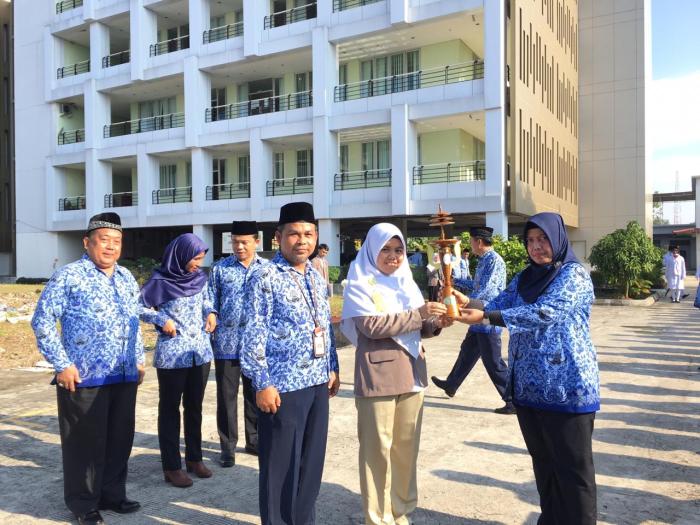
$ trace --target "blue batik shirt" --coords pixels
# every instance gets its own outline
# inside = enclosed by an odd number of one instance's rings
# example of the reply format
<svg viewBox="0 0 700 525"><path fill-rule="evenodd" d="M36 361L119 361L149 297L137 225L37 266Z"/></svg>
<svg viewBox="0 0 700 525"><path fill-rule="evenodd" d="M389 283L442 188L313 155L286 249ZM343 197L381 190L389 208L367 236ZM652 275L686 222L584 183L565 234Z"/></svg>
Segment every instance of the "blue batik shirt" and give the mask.
<svg viewBox="0 0 700 525"><path fill-rule="evenodd" d="M155 325L159 333L156 345L153 363L154 368L172 369L198 366L212 361L213 355L209 334L205 330L207 316L212 313L216 313L211 303L206 284L199 292L192 296L176 298L168 301L155 308L148 308L142 305L141 320ZM177 333L175 338L165 334L160 330L168 320L172 320L176 327Z"/></svg>
<svg viewBox="0 0 700 525"><path fill-rule="evenodd" d="M599 377L596 353L590 335L590 319L591 305L594 299L593 284L587 271L578 262L564 265L543 293L532 303L526 303L517 290L520 273L511 281L506 290L484 305L485 312L499 311L509 332L509 360L510 377L507 389L512 395L514 403L534 408L559 412L584 413L596 411L600 408Z"/></svg>
<svg viewBox="0 0 700 525"><path fill-rule="evenodd" d="M471 277L469 265L469 261L462 258L460 258L458 264L453 267L452 272L453 279L470 279Z"/></svg>
<svg viewBox="0 0 700 525"><path fill-rule="evenodd" d="M212 336L212 345L215 359L240 359L240 335L246 287L250 277L254 273L255 269L267 261L255 255L247 269L234 254L217 262L212 268L209 275L209 288L210 298L214 308L218 313L218 325Z"/></svg>
<svg viewBox="0 0 700 525"><path fill-rule="evenodd" d="M457 287L466 289L468 296L472 299L476 299L487 302L495 298L506 286L506 267L504 262L500 255L491 249L479 257L478 264L475 273L474 279L455 279L454 283ZM487 325L473 325L468 329L473 332L488 333L501 333L501 328L497 326Z"/></svg>
<svg viewBox="0 0 700 525"><path fill-rule="evenodd" d="M333 331L331 325L326 283L309 261L302 275L279 252L271 261L258 266L248 283L244 309L244 323L240 348L241 362L244 374L252 379L253 385L258 391L273 385L280 392L294 391L328 382L331 371L338 372L339 366ZM315 325L312 310L316 311L317 324L326 331L326 350L323 357L314 357L312 336Z"/></svg>
<svg viewBox="0 0 700 525"><path fill-rule="evenodd" d="M76 387L91 387L117 383L137 382L139 378L137 364L144 365L144 353L139 324L139 286L128 269L115 265L112 276L106 276L85 254L82 258L57 270L43 290L32 319L32 327L36 336L38 348L47 361L52 364L56 372L61 372L73 364L78 370L81 380ZM61 331L56 327L60 321Z"/></svg>

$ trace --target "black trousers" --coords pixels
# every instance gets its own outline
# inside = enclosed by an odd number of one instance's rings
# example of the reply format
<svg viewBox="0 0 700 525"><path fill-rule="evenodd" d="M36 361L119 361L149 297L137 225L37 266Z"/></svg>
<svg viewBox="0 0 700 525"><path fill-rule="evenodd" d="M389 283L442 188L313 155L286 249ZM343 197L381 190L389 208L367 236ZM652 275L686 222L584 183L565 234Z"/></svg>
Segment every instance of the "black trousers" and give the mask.
<svg viewBox="0 0 700 525"><path fill-rule="evenodd" d="M439 294L440 286L428 286L428 300L432 302L437 302L439 297Z"/></svg>
<svg viewBox="0 0 700 525"><path fill-rule="evenodd" d="M259 497L262 525L306 525L315 523L315 504L320 488L325 456L329 412L328 389L326 383L292 392L280 393L281 403L276 414L258 412L259 443Z"/></svg>
<svg viewBox="0 0 700 525"><path fill-rule="evenodd" d="M244 426L246 447L254 450L258 449L256 393L251 380L242 374L239 360L217 359L215 363L215 370L217 390L217 425L221 449L221 455L222 459L234 457L238 439L238 392L241 379L243 384L244 412Z"/></svg>
<svg viewBox="0 0 700 525"><path fill-rule="evenodd" d="M508 367L501 357L501 334L476 332L469 330L461 345L459 356L446 380L448 384L449 389L456 392L473 368L480 357L492 382L502 399L506 399L506 385L508 378Z"/></svg>
<svg viewBox="0 0 700 525"><path fill-rule="evenodd" d="M519 423L526 445L531 456L538 491L540 498L541 515L537 525L588 525L596 523L597 513L597 501L595 475L592 450L592 436L594 425L595 413L575 414L552 412L517 406L517 414Z"/></svg>
<svg viewBox="0 0 700 525"><path fill-rule="evenodd" d="M98 508L99 503L118 503L126 498L127 466L133 443L134 436L137 384L132 382L107 385L99 387L77 388L74 393L57 386L57 401L63 463L64 497L67 507L77 516Z"/></svg>
<svg viewBox="0 0 700 525"><path fill-rule="evenodd" d="M158 436L163 470L181 470L180 437L180 405L181 401L184 411L184 428L186 452L186 460L195 462L202 461L201 433L202 415L202 404L210 369L210 363L186 368L169 369L157 368L159 387Z"/></svg>

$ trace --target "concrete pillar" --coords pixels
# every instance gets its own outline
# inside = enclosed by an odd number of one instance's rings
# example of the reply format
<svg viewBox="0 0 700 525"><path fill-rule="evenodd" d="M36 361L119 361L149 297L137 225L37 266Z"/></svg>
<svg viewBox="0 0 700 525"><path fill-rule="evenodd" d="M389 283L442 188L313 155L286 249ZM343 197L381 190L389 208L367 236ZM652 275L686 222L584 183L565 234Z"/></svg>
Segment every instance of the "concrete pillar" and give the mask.
<svg viewBox="0 0 700 525"><path fill-rule="evenodd" d="M44 92L45 100L48 101L52 99L51 92L56 85L57 79L57 68L63 65L62 61L63 51L63 45L61 39L54 37L48 25L44 27L43 36L43 48L45 60L44 63L44 70L45 78L49 79L49 82L46 82Z"/></svg>
<svg viewBox="0 0 700 525"><path fill-rule="evenodd" d="M493 228L495 234L501 235L504 239L508 237L508 218L506 212L486 212L486 226Z"/></svg>
<svg viewBox="0 0 700 525"><path fill-rule="evenodd" d="M89 149L86 151L85 174L86 215L90 217L104 210L104 195L112 192L112 174L111 165L98 159L96 149Z"/></svg>
<svg viewBox="0 0 700 525"><path fill-rule="evenodd" d="M203 34L204 30L209 29L210 21L210 7L209 0L189 0L189 13L190 49L192 49L194 54L198 54L203 44Z"/></svg>
<svg viewBox="0 0 700 525"><path fill-rule="evenodd" d="M211 82L209 76L198 68L198 56L189 56L184 61L184 100L186 120L185 121L185 145L189 147L196 147L199 143L199 137L202 132L206 109L210 103Z"/></svg>
<svg viewBox="0 0 700 525"><path fill-rule="evenodd" d="M332 194L334 190L333 181L334 174L338 172L339 157L338 144L338 135L329 130L328 117L322 116L313 119L313 143L314 185L313 202L316 218L326 218L330 217Z"/></svg>
<svg viewBox="0 0 700 525"><path fill-rule="evenodd" d="M110 54L110 31L108 26L97 22L90 23L90 68L93 76L101 76L102 68L102 58Z"/></svg>
<svg viewBox="0 0 700 525"><path fill-rule="evenodd" d="M202 239L209 249L205 256L203 266L209 267L213 264L214 246L214 230L212 226L199 224L193 224L193 234Z"/></svg>
<svg viewBox="0 0 700 525"><path fill-rule="evenodd" d="M49 231L53 229L52 225L53 219L58 209L58 199L67 196L63 194L65 186L65 182L58 169L52 166L50 162L46 162L45 166L46 176L45 229ZM17 226L18 230L25 227L23 222L18 221ZM21 253L17 250L18 258ZM33 233L31 230L24 233ZM20 267L18 260L18 268Z"/></svg>
<svg viewBox="0 0 700 525"><path fill-rule="evenodd" d="M338 67L337 46L328 41L328 27L315 27L312 33L312 57L313 83L312 87L313 91L313 113L314 117L331 114L333 101L334 91L338 76Z"/></svg>
<svg viewBox="0 0 700 525"><path fill-rule="evenodd" d="M90 79L85 82L84 99L84 113L85 145L86 149L101 147L103 140L103 127L111 122L111 103L108 95L97 90L95 79Z"/></svg>
<svg viewBox="0 0 700 525"><path fill-rule="evenodd" d="M149 45L157 42L157 17L156 13L143 7L143 0L130 0L130 53L131 75L132 81L144 79L144 70L147 66L149 58Z"/></svg>
<svg viewBox="0 0 700 525"><path fill-rule="evenodd" d="M505 94L505 19L504 2L498 1L485 1L484 6L484 99L486 109L504 106Z"/></svg>
<svg viewBox="0 0 700 525"><path fill-rule="evenodd" d="M486 196L500 196L500 209L505 211L505 193L507 189L506 185L505 162L505 112L502 108L485 110L485 165L486 171L485 192Z"/></svg>
<svg viewBox="0 0 700 525"><path fill-rule="evenodd" d="M159 163L157 158L146 153L146 145L140 143L137 147L138 209L139 224L145 225L152 208L152 192L159 187Z"/></svg>
<svg viewBox="0 0 700 525"><path fill-rule="evenodd" d="M211 184L212 160L212 155L210 151L203 148L194 148L191 150L192 184L192 204L194 213L203 213L206 209L206 186Z"/></svg>
<svg viewBox="0 0 700 525"><path fill-rule="evenodd" d="M390 17L390 21L392 25L399 24L407 24L410 20L410 0L389 0Z"/></svg>
<svg viewBox="0 0 700 525"><path fill-rule="evenodd" d="M416 126L408 119L408 105L392 105L391 112L392 168L392 215L411 215L411 173L418 160L417 151L418 138Z"/></svg>
<svg viewBox="0 0 700 525"><path fill-rule="evenodd" d="M318 242L327 244L329 247L329 253L327 257L329 265L336 266L340 266L340 253L341 249L340 236L340 221L328 219L318 219Z"/></svg>
<svg viewBox="0 0 700 525"><path fill-rule="evenodd" d="M331 16L333 12L333 0L323 1L324 0L317 2L317 14L316 18L318 26L329 26L330 24Z"/></svg>
<svg viewBox="0 0 700 525"><path fill-rule="evenodd" d="M257 56L259 51L261 36L264 29L264 17L269 14L270 2L266 0L243 0L244 30L243 36L244 50L244 56Z"/></svg>
<svg viewBox="0 0 700 525"><path fill-rule="evenodd" d="M250 130L250 169L251 173L250 180L250 206L251 220L261 220L261 212L266 201L266 185L273 177L273 169L272 146L266 141L262 140L260 133L260 128L254 128Z"/></svg>

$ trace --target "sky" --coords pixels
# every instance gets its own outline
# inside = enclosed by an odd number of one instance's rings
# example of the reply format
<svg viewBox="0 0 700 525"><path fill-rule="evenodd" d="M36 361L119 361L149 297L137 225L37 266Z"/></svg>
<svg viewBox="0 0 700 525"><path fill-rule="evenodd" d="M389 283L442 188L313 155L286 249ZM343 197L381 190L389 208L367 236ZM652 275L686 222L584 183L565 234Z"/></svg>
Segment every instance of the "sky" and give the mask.
<svg viewBox="0 0 700 525"><path fill-rule="evenodd" d="M691 176L700 174L700 0L652 0L652 86L647 86L649 101L646 123L649 137L653 186L654 191L664 192L675 191L676 187L675 178L678 171L679 191L691 190ZM694 222L694 207L692 203L684 203L681 207L681 222ZM673 222L673 203L664 205L664 217Z"/></svg>

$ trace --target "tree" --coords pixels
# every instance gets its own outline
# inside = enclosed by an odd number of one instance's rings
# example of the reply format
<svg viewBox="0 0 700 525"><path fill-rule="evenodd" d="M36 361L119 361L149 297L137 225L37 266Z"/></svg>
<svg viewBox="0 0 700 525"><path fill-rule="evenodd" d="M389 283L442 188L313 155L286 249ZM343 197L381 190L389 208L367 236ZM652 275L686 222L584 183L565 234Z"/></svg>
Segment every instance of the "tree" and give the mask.
<svg viewBox="0 0 700 525"><path fill-rule="evenodd" d="M600 239L592 248L589 261L596 269L607 283L617 286L623 291L625 299L629 297L630 287L658 267L663 254L661 250L653 245L652 241L641 226L635 221L630 221L625 228L616 230Z"/></svg>
<svg viewBox="0 0 700 525"><path fill-rule="evenodd" d="M508 283L518 273L524 269L528 263L528 254L523 242L516 234L507 239L499 235L493 236L493 248L503 259L506 265L507 277ZM470 247L470 234L464 231L460 236L462 247ZM473 258L470 266L475 266L476 262ZM475 267L471 268L473 275Z"/></svg>
<svg viewBox="0 0 700 525"><path fill-rule="evenodd" d="M655 201L653 204L653 208L652 212L653 222L654 225L668 225L670 220L663 218L663 203Z"/></svg>

